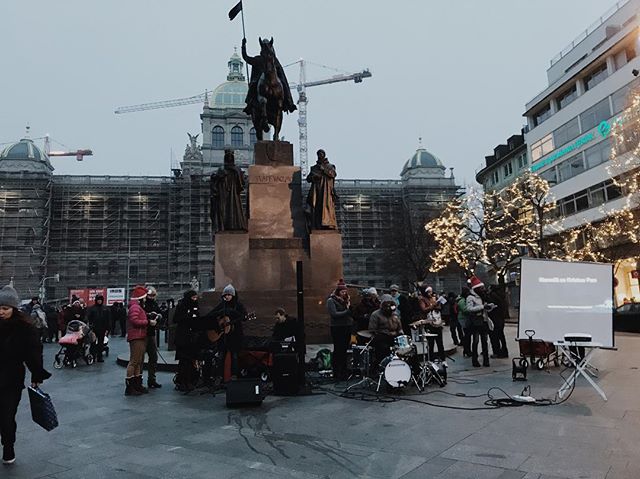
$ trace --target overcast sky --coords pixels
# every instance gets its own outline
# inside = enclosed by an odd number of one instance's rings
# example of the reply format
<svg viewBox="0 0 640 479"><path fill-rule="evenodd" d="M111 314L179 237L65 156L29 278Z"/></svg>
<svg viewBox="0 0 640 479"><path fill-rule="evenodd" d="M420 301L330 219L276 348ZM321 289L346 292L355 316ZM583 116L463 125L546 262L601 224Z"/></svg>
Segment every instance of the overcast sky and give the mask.
<svg viewBox="0 0 640 479"><path fill-rule="evenodd" d="M522 128L524 104L545 87L548 61L616 2L609 0L411 0L394 2L377 0L244 0L249 54L257 54L257 36L271 36L282 65L301 58L351 73L369 67L374 76L360 84L342 83L308 89L308 122L309 152L323 147L343 178L397 178L403 164L418 147L418 139L448 167L454 167L457 179L470 183L475 171L495 146ZM231 23L226 15L237 0L108 0L0 0L2 55L0 73L0 144L20 140L28 122L33 138L49 135L70 148L92 148L95 155L80 163L71 158L53 158L57 174L168 175L172 151L179 160L188 141L186 132L200 132L201 105L118 115L112 112L118 106L191 96L215 87L226 79L228 59L243 38L240 15ZM283 135L298 148L297 113L284 117ZM337 72L311 67L309 80L326 78ZM290 82L295 82L299 73L294 67L286 69Z"/></svg>

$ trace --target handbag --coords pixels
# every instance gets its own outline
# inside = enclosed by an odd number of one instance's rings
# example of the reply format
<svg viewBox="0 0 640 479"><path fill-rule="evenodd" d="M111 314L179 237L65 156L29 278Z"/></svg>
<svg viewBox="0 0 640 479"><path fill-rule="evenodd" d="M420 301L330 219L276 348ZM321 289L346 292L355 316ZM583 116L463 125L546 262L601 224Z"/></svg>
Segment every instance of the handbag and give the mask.
<svg viewBox="0 0 640 479"><path fill-rule="evenodd" d="M49 395L40 389L29 386L28 390L31 412L33 421L49 432L58 426L57 415L53 404Z"/></svg>

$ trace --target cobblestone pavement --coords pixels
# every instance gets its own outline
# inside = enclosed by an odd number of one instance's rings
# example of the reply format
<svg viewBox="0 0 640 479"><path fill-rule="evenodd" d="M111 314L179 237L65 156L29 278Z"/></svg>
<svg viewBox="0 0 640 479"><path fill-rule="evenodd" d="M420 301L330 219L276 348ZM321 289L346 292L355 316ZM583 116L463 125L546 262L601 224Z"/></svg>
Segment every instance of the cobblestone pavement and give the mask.
<svg viewBox="0 0 640 479"><path fill-rule="evenodd" d="M406 400L391 402L364 402L321 392L305 397L267 397L260 408L226 409L223 394L180 394L172 389L170 373L159 374L163 388L141 397L123 397L124 369L115 364L115 355L127 349L123 339L112 339L112 354L105 363L57 371L43 388L51 394L59 412L60 427L48 434L30 421L26 392L20 406L18 421L17 464L0 469L1 478L236 478L326 478L369 477L373 478L530 479L569 478L620 479L640 477L640 337L618 335L618 351L599 351L594 362L600 369L599 383L610 399L606 402L582 379L566 403L550 407L527 406L492 410L458 410L435 407ZM456 355L450 363L450 382L445 388L431 387L426 395L405 394L403 398L466 408L483 407L486 397L461 397L454 394L479 395L496 385L515 395L529 384L535 397L552 397L561 384L560 368L530 372L528 383L512 383L510 360L492 360L492 368L471 368L468 360ZM50 367L57 345L45 345L46 362ZM508 334L512 339L516 328L508 327Z"/></svg>

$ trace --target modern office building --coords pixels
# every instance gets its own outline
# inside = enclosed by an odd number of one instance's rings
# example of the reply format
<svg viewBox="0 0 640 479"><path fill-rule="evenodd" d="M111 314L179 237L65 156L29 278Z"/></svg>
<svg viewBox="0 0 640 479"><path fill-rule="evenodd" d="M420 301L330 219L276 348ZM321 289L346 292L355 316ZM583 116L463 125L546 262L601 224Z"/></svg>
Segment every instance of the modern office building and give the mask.
<svg viewBox="0 0 640 479"><path fill-rule="evenodd" d="M37 295L41 286L45 286L46 298L63 300L71 289L91 287L121 287L146 282L157 285L161 299L181 297L181 292L195 285L205 290L214 286L214 245L209 214L209 175L221 165L225 147L234 149L240 166L252 163L254 138L249 117L243 112L246 83L242 74L243 61L235 54L230 58L228 80L217 87L204 105L202 115L202 146L192 134L179 168L174 168L169 175L158 177L54 175L49 158L34 142L26 138L8 146L0 153L0 285L12 281L23 297ZM441 210L446 202L458 193L459 188L440 160L422 147L403 165L399 161L400 179L386 180L338 179L336 183L338 223L343 236L344 270L346 282L383 287L396 283L406 286L427 273L430 246L422 225ZM459 289L460 279L456 273L427 276L437 289ZM59 284L51 277L57 274L61 277Z"/></svg>
<svg viewBox="0 0 640 479"><path fill-rule="evenodd" d="M633 71L640 68L639 18L640 0L623 0L618 2L596 22L551 60L547 73L548 86L527 103L525 114L528 130L525 135L531 171L536 172L549 181L552 195L558 200L558 214L564 217L564 227L568 229L587 223L596 223L606 217L608 213L623 206L622 192L612 183L608 167L611 150L611 128L626 107L629 91L639 83ZM632 296L640 298L639 282L631 278L631 270L637 270L637 254L633 254L616 269L616 276L619 285L616 292L616 300Z"/></svg>

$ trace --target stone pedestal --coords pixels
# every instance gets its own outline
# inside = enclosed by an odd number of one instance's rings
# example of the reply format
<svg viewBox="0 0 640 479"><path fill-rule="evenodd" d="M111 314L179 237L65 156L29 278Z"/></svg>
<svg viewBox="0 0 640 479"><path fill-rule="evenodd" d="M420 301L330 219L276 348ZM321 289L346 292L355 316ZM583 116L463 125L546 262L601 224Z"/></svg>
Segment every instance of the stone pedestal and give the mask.
<svg viewBox="0 0 640 479"><path fill-rule="evenodd" d="M343 278L342 259L342 239L339 232L330 230L314 231L306 238L300 168L293 165L293 148L288 142L257 142L254 152L256 164L249 167L249 232L218 232L215 237L215 292L203 295L202 310L204 314L220 300L219 292L231 282L238 292L240 300L248 310L256 313L257 320L246 325L245 332L250 335L270 336L276 308L283 307L293 316L297 315L296 262L303 261L306 329L308 341L327 341L329 337L329 320L325 301L339 278Z"/></svg>

